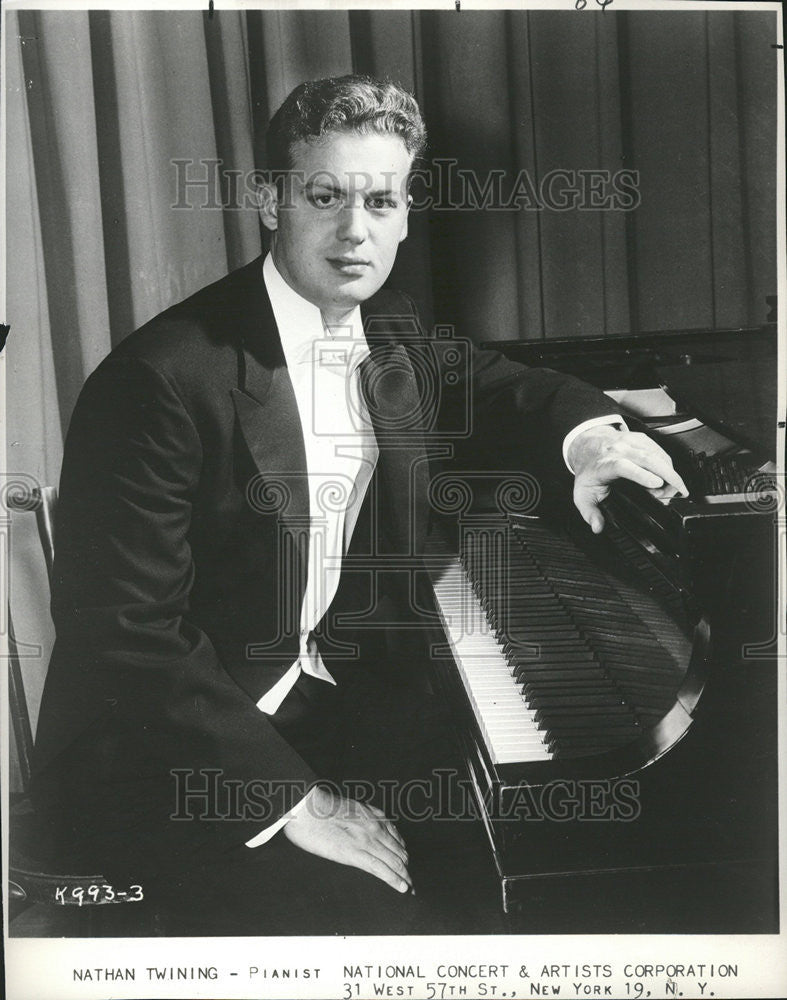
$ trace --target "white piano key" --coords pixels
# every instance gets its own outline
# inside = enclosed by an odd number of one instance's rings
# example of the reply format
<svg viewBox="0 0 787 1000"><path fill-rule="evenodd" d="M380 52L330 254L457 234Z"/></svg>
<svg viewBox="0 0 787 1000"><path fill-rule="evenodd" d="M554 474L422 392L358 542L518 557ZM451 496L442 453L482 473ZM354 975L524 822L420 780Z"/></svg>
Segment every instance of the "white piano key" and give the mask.
<svg viewBox="0 0 787 1000"><path fill-rule="evenodd" d="M498 763L548 759L552 756L544 743L544 733L538 729L534 719L535 711L529 708L521 693L520 684L515 681L501 647L490 627L484 612L458 561L454 560L435 583L435 593L447 636L471 705L492 757Z"/></svg>

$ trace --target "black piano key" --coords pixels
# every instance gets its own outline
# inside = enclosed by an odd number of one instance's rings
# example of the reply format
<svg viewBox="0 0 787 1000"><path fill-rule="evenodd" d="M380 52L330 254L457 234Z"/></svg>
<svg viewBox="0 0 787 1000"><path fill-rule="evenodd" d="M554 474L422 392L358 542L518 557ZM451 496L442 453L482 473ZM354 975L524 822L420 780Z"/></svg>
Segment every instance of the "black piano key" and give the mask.
<svg viewBox="0 0 787 1000"><path fill-rule="evenodd" d="M630 693L632 698L639 704L646 705L650 703L656 703L665 689L664 686L653 682L649 682L647 678L643 681L638 678L627 678L626 683L626 690ZM671 684L666 690L670 692L671 701L674 701L677 695L677 685Z"/></svg>
<svg viewBox="0 0 787 1000"><path fill-rule="evenodd" d="M573 624L570 619L552 617L536 619L531 622L498 622L495 627L508 636L511 641L517 641L520 645L529 643L529 636L538 633L552 633L552 638L559 638L561 635L579 639L582 635Z"/></svg>
<svg viewBox="0 0 787 1000"><path fill-rule="evenodd" d="M652 694L653 695L634 694L633 692L629 695L635 704L638 716L653 716L658 719L662 718L666 713L675 703L675 697L673 693L668 692L664 692L660 695Z"/></svg>
<svg viewBox="0 0 787 1000"><path fill-rule="evenodd" d="M605 676L600 670L598 664L592 663L539 665L529 666L517 666L512 673L515 683L520 684L531 683L536 684L540 681L551 676L561 677L569 679L574 678L578 679L592 677Z"/></svg>
<svg viewBox="0 0 787 1000"><path fill-rule="evenodd" d="M531 650L521 654L517 649L504 654L511 669L521 667L525 668L557 663L574 664L572 663L599 662L598 657L591 651L583 647L561 646L544 644L536 655Z"/></svg>
<svg viewBox="0 0 787 1000"><path fill-rule="evenodd" d="M660 686L653 684L652 693L661 696L674 698L675 692L675 685L673 684L666 683ZM615 675L616 679L625 689L626 686L626 681L629 679L624 675Z"/></svg>
<svg viewBox="0 0 787 1000"><path fill-rule="evenodd" d="M597 631L601 633L622 636L629 638L649 639L652 643L656 641L652 631L635 618L628 618L616 615L604 615L580 612L574 612L571 616L580 628Z"/></svg>
<svg viewBox="0 0 787 1000"><path fill-rule="evenodd" d="M652 634L640 635L633 634L629 635L604 631L588 628L583 630L592 644L612 650L629 649L633 647L651 649L668 658L669 655Z"/></svg>
<svg viewBox="0 0 787 1000"><path fill-rule="evenodd" d="M563 662L559 661L549 663L541 662L518 664L511 668L511 673L517 683L525 683L531 680L535 683L540 679L557 671L568 671L577 677L598 676L600 667L597 661Z"/></svg>
<svg viewBox="0 0 787 1000"><path fill-rule="evenodd" d="M617 687L612 679L604 678L585 678L577 680L555 681L545 681L538 684L531 682L526 682L523 687L522 692L529 704L536 698L542 697L547 698L552 694L587 692L591 694L618 691Z"/></svg>
<svg viewBox="0 0 787 1000"><path fill-rule="evenodd" d="M555 649L588 649L592 651L593 647L581 642L576 633L568 629L553 629L549 634L543 631L535 632L506 632L501 637L501 643L505 654L510 653L515 656L526 656L533 651L534 645L540 651L544 646L549 646Z"/></svg>
<svg viewBox="0 0 787 1000"><path fill-rule="evenodd" d="M511 614L499 613L495 616L500 627L511 629L542 628L549 626L561 625L577 632L578 630L570 615L561 608L549 611L518 612Z"/></svg>
<svg viewBox="0 0 787 1000"><path fill-rule="evenodd" d="M567 729L574 730L581 727L590 728L596 727L602 731L607 731L611 728L618 728L622 725L628 725L635 717L630 707L626 705L619 706L570 706L536 710L533 718L537 726L551 733L559 734Z"/></svg>
<svg viewBox="0 0 787 1000"><path fill-rule="evenodd" d="M634 689L633 677L622 677L617 679L621 686L627 693L632 701L638 705L652 704L660 705L666 702L675 703L676 693L676 684L663 684L649 683Z"/></svg>
<svg viewBox="0 0 787 1000"><path fill-rule="evenodd" d="M610 726L604 730L593 726L557 726L553 729L546 728L543 730L545 743L550 749L557 744L567 748L570 744L589 743L596 742L603 745L612 746L630 741L639 737L643 731L636 721L628 720L621 717L619 726Z"/></svg>
<svg viewBox="0 0 787 1000"><path fill-rule="evenodd" d="M598 660L603 663L611 673L619 670L641 674L644 681L646 674L651 674L655 682L662 683L666 682L671 683L676 682L681 675L672 662L662 660L656 652L650 657L646 651L631 651L627 655L625 651L613 654L606 650L597 650Z"/></svg>
<svg viewBox="0 0 787 1000"><path fill-rule="evenodd" d="M529 603L539 605L550 604L556 606L562 606L559 597L550 591L523 588L519 587L509 587L495 592L486 591L487 595L493 597L498 606L505 606L507 598L511 607L519 607L526 609Z"/></svg>
<svg viewBox="0 0 787 1000"><path fill-rule="evenodd" d="M601 737L595 740L575 741L567 741L557 740L547 745L554 758L560 760L567 760L595 755L616 749L618 746L625 745L632 742L636 739L636 735L632 736L628 735L617 740Z"/></svg>
<svg viewBox="0 0 787 1000"><path fill-rule="evenodd" d="M559 607L543 606L531 606L526 611L520 610L508 613L505 609L497 608L487 614L499 627L507 628L524 627L535 627L548 624L562 624L573 627L575 631L577 630L571 616L566 610Z"/></svg>
<svg viewBox="0 0 787 1000"><path fill-rule="evenodd" d="M568 610L556 595L550 593L528 594L517 591L510 591L503 595L493 595L494 600L488 602L498 614L531 614L536 610L540 611L549 608L561 611L568 614Z"/></svg>
<svg viewBox="0 0 787 1000"><path fill-rule="evenodd" d="M567 664L597 662L596 656L592 651L582 648L573 650L567 649L554 649L550 647L544 646L537 656L526 656L513 651L509 654L509 661L522 667L533 666L540 664L559 663Z"/></svg>
<svg viewBox="0 0 787 1000"><path fill-rule="evenodd" d="M644 730L633 721L629 726L610 727L602 729L596 727L584 728L546 730L544 738L545 745L551 750L556 746L566 750L569 746L592 745L609 748L630 742L640 736Z"/></svg>
<svg viewBox="0 0 787 1000"><path fill-rule="evenodd" d="M604 635L586 629L584 633L593 648L606 655L619 657L628 653L630 657L637 658L648 653L666 662L671 660L669 653L653 638L631 636L628 642L621 636Z"/></svg>
<svg viewBox="0 0 787 1000"><path fill-rule="evenodd" d="M536 685L541 681L547 681L551 679L560 680L569 680L595 677L605 679L606 675L600 667L588 664L586 669L556 667L552 669L534 669L525 671L521 668L517 679L519 683L531 683Z"/></svg>
<svg viewBox="0 0 787 1000"><path fill-rule="evenodd" d="M526 699L528 708L533 711L540 710L547 715L555 704L553 701L554 696L547 694L538 694L540 695ZM601 701L605 693L603 690L585 689L580 688L575 690L576 697L581 697L577 708L590 707L595 700ZM594 707L604 707L601 704Z"/></svg>
<svg viewBox="0 0 787 1000"><path fill-rule="evenodd" d="M589 713L574 715L561 715L557 713L550 715L549 720L537 724L538 729L546 732L551 736L560 736L561 734L576 735L602 730L607 731L611 730L642 731L633 715L628 712L619 714L609 713L595 715Z"/></svg>
<svg viewBox="0 0 787 1000"><path fill-rule="evenodd" d="M555 651L551 651L540 658L530 657L520 658L506 657L507 664L512 675L525 674L532 670L545 669L550 670L556 667L584 667L589 664L598 665L598 660L594 658L588 659L572 659L568 657L558 656Z"/></svg>
<svg viewBox="0 0 787 1000"><path fill-rule="evenodd" d="M529 700L530 708L539 708L547 710L550 706L555 708L568 707L610 706L622 706L630 711L630 706L624 705L619 694L613 691L591 694L586 691L579 692L565 693L555 692L548 695L540 691L537 696Z"/></svg>
<svg viewBox="0 0 787 1000"><path fill-rule="evenodd" d="M623 658L617 659L610 657L602 657L602 661L611 672L647 675L652 677L654 682L661 683L669 683L677 680L677 672L671 667L667 667L659 661L651 662L644 658L635 662L629 658L628 660Z"/></svg>
<svg viewBox="0 0 787 1000"><path fill-rule="evenodd" d="M528 650L532 645L529 641L530 635L528 634L518 637L509 634L502 643L503 652L507 655L517 655L523 650ZM553 634L554 641L572 644L572 633L556 630ZM544 638L538 641L540 645L551 644L551 639Z"/></svg>
<svg viewBox="0 0 787 1000"><path fill-rule="evenodd" d="M484 583L492 590L500 592L515 587L525 591L553 592L552 588L539 569L535 569L531 572L523 572L502 568L495 576L484 576Z"/></svg>
<svg viewBox="0 0 787 1000"><path fill-rule="evenodd" d="M578 634L573 632L559 633L541 633L529 630L523 634L506 632L501 629L496 629L495 633L502 645L510 644L513 652L518 653L524 657L529 655L536 656L541 649L546 645L551 649L573 649L592 650L590 644Z"/></svg>
<svg viewBox="0 0 787 1000"><path fill-rule="evenodd" d="M535 598L514 594L506 601L497 600L493 605L494 612L502 616L511 617L522 616L531 617L536 613L542 613L546 611L557 611L567 616L571 613L555 596L543 595Z"/></svg>
<svg viewBox="0 0 787 1000"><path fill-rule="evenodd" d="M551 754L556 758L587 756L604 753L633 742L641 735L641 731L620 731L616 736L611 733L605 734L596 734L595 738L589 735L584 737L569 737L564 734L546 741L546 745Z"/></svg>
<svg viewBox="0 0 787 1000"><path fill-rule="evenodd" d="M537 570L525 573L516 571L507 571L503 568L500 573L494 578L487 577L485 581L491 590L501 592L515 587L523 591L552 592L550 585L541 572Z"/></svg>
<svg viewBox="0 0 787 1000"><path fill-rule="evenodd" d="M592 663L568 664L557 664L546 666L517 666L512 673L516 684L535 683L546 676L555 675L564 675L577 678L599 676L598 664Z"/></svg>
<svg viewBox="0 0 787 1000"><path fill-rule="evenodd" d="M529 620L515 620L497 619L496 627L512 636L520 636L522 641L527 641L527 635L550 632L554 637L556 633L561 633L581 639L581 634L569 617L540 616Z"/></svg>

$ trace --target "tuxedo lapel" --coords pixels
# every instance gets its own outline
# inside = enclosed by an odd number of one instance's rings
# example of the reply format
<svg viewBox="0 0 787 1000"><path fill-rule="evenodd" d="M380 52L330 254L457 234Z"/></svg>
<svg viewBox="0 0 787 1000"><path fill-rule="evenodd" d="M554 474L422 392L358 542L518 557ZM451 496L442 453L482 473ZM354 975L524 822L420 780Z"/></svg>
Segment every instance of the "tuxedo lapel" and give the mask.
<svg viewBox="0 0 787 1000"><path fill-rule="evenodd" d="M296 607L300 607L306 576L309 529L309 499L306 457L300 418L292 382L288 372L279 334L265 287L260 265L258 282L253 290L249 322L245 325L239 350L239 387L231 390L240 436L256 472L246 485L246 499L250 507L260 514L277 515L288 541L280 540L297 555L298 571L294 574Z"/></svg>
<svg viewBox="0 0 787 1000"><path fill-rule="evenodd" d="M286 369L280 368L271 373L268 392L264 402L238 388L231 390L240 431L258 474L258 481L250 482L247 491L249 500L256 509L264 513L280 512L283 518L293 526L308 522L309 504L305 451L298 410L291 382Z"/></svg>

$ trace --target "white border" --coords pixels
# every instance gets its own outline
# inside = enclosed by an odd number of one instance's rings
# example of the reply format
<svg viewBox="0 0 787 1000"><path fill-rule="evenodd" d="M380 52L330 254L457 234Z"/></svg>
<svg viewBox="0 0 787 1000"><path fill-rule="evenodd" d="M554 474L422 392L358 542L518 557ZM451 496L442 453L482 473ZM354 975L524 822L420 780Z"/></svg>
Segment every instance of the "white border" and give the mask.
<svg viewBox="0 0 787 1000"><path fill-rule="evenodd" d="M787 931L780 935L712 936L577 935L431 938L335 938L39 939L7 938L7 909L3 918L8 1000L49 1000L172 997L274 998L297 997L328 998L347 996L343 966L411 964L427 977L402 977L401 983L413 986L412 998L428 997L427 983L439 981L438 967L440 963L508 965L508 976L446 981L457 988L464 983L467 997L481 996L479 982L487 983L487 996L520 998L531 995L528 981L517 974L527 964L531 982L537 982L542 965L614 965L614 976L582 981L610 987L613 998L636 997L634 982L644 983L642 997L660 998L664 975L657 980L625 976L625 963L739 964L737 979L716 977L701 995L697 981L710 981L708 975L678 980L676 997L780 998L787 995ZM782 420L787 410L784 360L787 356L787 250L785 238L784 48L777 56L778 127L777 168L778 275L780 372L778 407ZM241 0L214 0L214 9L455 9L454 2L435 3L370 0L366 2L245 2ZM173 0L166 4L120 1L88 4L79 0L40 0L36 3L6 0L1 15L2 40L6 40L5 15L10 9L207 9L207 3ZM778 42L783 45L782 7L777 3L614 0L615 10L760 10L777 12ZM146 967L214 966L221 971L218 980L157 983L144 977ZM73 967L133 967L138 970L136 982L74 982L70 974ZM321 968L321 978L274 979L249 976L252 965L262 970ZM784 707L787 694L787 637L779 631L779 702ZM572 9L575 2L532 2L493 4L499 9ZM780 796L781 853L780 885L785 886L787 867L784 832L787 827L787 795ZM785 789L784 774L787 712L780 712L780 789ZM4 812L7 817L8 755L3 752L0 764ZM9 731L7 683L0 693L0 718L4 733ZM6 60L1 63L0 121L6 122ZM784 478L785 429L779 431L778 469ZM2 246L6 246L5 185L0 192ZM6 272L0 275L0 320L6 315ZM5 470L4 405L0 413L0 463ZM5 178L6 138L5 129L0 136L0 167ZM352 997L372 996L374 975ZM780 578L780 608L787 602L787 582L783 571ZM462 9L490 9L491 3L461 1ZM0 361L0 394L4 403L5 356ZM3 825L3 864L7 872L8 833ZM559 995L575 996L570 975ZM781 927L787 920L787 908L781 899Z"/></svg>

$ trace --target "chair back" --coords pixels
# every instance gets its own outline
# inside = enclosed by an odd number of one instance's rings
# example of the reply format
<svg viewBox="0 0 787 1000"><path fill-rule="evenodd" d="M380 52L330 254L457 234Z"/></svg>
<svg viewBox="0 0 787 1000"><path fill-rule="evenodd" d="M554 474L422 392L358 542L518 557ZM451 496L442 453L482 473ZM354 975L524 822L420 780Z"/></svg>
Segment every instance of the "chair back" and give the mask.
<svg viewBox="0 0 787 1000"><path fill-rule="evenodd" d="M69 909L76 921L69 936L94 937L95 911L135 901L134 895L116 894L101 874L65 874L43 870L39 861L27 855L27 835L33 814L31 804L26 794L29 790L33 740L20 663L20 648L14 638L9 609L10 670L9 691L10 710L15 734L24 795L17 803L11 818L10 862L7 881L10 923L35 902ZM24 491L9 491L4 498L6 508L17 513L35 511L38 532L49 581L51 586L55 547L54 518L58 491L53 487L38 487ZM129 927L124 924L110 924L113 936L127 936L127 930L149 936L163 934L159 912L154 911L141 919L135 916ZM45 920L43 936L62 934L62 927L50 934ZM42 935L39 922L36 933ZM118 934L118 925L125 929Z"/></svg>
<svg viewBox="0 0 787 1000"><path fill-rule="evenodd" d="M54 562L55 544L54 516L57 503L57 487L40 487L32 491L39 497L39 502L35 509L37 527L40 541L45 560L49 581L51 586L52 571Z"/></svg>
<svg viewBox="0 0 787 1000"><path fill-rule="evenodd" d="M33 737L22 672L19 647L16 640L9 606L8 615L9 643L9 707L15 738L23 792L27 793L29 789L33 748ZM8 510L18 513L34 511L41 546L46 566L48 579L51 584L55 548L54 518L57 499L57 489L53 487L37 487L23 493L11 492L4 498Z"/></svg>

